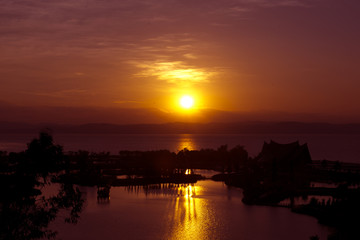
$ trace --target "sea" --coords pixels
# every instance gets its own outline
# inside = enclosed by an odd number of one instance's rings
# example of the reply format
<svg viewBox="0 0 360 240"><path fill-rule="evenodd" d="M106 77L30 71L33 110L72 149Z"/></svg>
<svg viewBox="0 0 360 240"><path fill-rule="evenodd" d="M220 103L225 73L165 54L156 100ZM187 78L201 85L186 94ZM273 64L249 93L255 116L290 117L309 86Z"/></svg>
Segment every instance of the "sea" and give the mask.
<svg viewBox="0 0 360 240"><path fill-rule="evenodd" d="M261 150L264 142L274 141L280 143L289 143L297 141L301 144L307 144L313 160L327 160L356 163L360 163L360 135L356 134L262 134L53 134L55 143L62 145L65 152L72 151L84 150L92 152L108 152L115 154L122 150L137 150L141 151L167 149L173 152L177 152L185 148L192 150L197 150L209 148L216 149L222 145L227 145L229 150L238 145L243 146L248 152L251 157L257 156ZM27 143L38 136L29 134L2 134L0 137L0 151L15 152L26 150Z"/></svg>
<svg viewBox="0 0 360 240"><path fill-rule="evenodd" d="M97 190L93 187L80 187L86 198L85 206L77 225L64 223L66 212L60 212L59 217L48 227L58 231L58 239L71 240L76 240L80 239L93 240L103 239L112 240L124 239L129 240L262 240L306 240L315 235L325 240L333 230L325 226L318 224L316 219L309 216L292 213L289 209L280 207L250 206L242 204L242 189L227 187L224 183L205 180L192 185L174 185L170 186L160 185L146 188L142 187L112 187L110 191L110 198L105 201L97 201Z"/></svg>
<svg viewBox="0 0 360 240"><path fill-rule="evenodd" d="M90 187L78 186L83 195L85 202L77 224L64 223L66 212L60 211L57 217L49 226L50 230L58 231L58 239L85 239L89 240L102 239L112 240L119 239L140 240L145 239L190 239L204 240L212 239L231 240L235 239L252 240L305 240L317 235L321 240L325 239L334 230L323 225L319 224L315 218L305 215L297 214L284 207L249 206L242 203L242 189L230 187L221 182L215 182L208 179L192 184L175 184L171 185L161 184L145 187L141 186L133 187L111 187L109 198L102 200L97 199L97 187ZM264 142L275 141L279 143L290 143L298 140L300 144L307 144L311 155L314 160L330 160L356 163L360 163L360 135L306 134L293 135L289 134L266 135L262 134L155 134L98 134L94 135L78 134L53 134L55 143L63 146L65 152L81 150L86 150L92 152L108 152L115 154L122 150L152 150L167 149L176 153L183 149L196 150L208 148L216 149L222 145L227 145L229 149L241 144L248 152L251 157L256 156L261 150ZM0 135L0 151L15 152L26 150L27 144L37 135L25 134ZM51 185L42 190L45 195L55 191L46 189L55 187ZM200 173L211 176L214 172Z"/></svg>

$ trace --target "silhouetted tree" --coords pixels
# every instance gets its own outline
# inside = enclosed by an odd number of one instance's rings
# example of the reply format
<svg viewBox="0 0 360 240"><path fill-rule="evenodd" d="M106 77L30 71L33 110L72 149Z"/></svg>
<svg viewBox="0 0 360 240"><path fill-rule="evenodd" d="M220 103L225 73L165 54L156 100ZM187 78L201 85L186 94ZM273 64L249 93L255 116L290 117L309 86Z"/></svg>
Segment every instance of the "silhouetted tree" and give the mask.
<svg viewBox="0 0 360 240"><path fill-rule="evenodd" d="M248 153L243 146L238 145L236 146L230 150L230 163L232 167L232 169L236 172L238 172L240 168L241 167L245 168L247 166L248 158Z"/></svg>
<svg viewBox="0 0 360 240"><path fill-rule="evenodd" d="M50 133L46 131L41 131L38 139L34 139L29 143L26 152L25 150L27 164L30 169L35 173L39 173L45 176L51 172L55 172L61 169L64 159L63 148L59 145L54 145L53 138Z"/></svg>
<svg viewBox="0 0 360 240"><path fill-rule="evenodd" d="M1 159L5 158L8 166L0 176L0 187L1 191L0 198L0 238L5 240L10 239L33 239L54 238L57 233L47 228L49 223L55 219L60 209L68 209L71 213L65 220L69 222L75 223L79 217L84 202L81 192L70 185L62 185L57 195L53 197L47 198L41 192L45 182L50 183L51 180L47 178L48 174L61 170L63 166L64 155L61 146L53 144L53 137L47 132L41 132L38 139L34 139L28 144L28 148L25 152L15 153L11 153L5 156L1 156ZM42 178L44 182L40 182Z"/></svg>
<svg viewBox="0 0 360 240"><path fill-rule="evenodd" d="M336 161L334 165L334 170L336 171L340 171L341 169L341 163L338 161Z"/></svg>
<svg viewBox="0 0 360 240"><path fill-rule="evenodd" d="M66 209L70 211L69 216L65 218L65 222L76 223L82 210L84 200L81 192L76 187L76 189L71 185L63 185L57 195L50 198L46 198L40 195L42 192L32 190L31 186L24 187L22 182L18 182L9 182L14 188L20 191L14 196L7 192L2 192L3 196L0 201L0 239L7 240L38 239L51 239L56 237L57 233L49 228L49 223L54 220L61 209Z"/></svg>

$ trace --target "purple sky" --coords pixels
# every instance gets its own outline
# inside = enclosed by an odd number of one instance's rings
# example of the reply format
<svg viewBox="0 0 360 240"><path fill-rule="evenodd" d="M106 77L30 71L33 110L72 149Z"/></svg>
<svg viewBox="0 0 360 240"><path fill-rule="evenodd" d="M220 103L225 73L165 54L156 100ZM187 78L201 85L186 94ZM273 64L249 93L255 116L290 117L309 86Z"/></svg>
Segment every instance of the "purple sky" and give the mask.
<svg viewBox="0 0 360 240"><path fill-rule="evenodd" d="M146 110L147 117L143 117L142 122L173 121L176 117L158 117L178 112L177 100L182 94L189 94L195 98L197 111L192 113L195 121L212 121L211 116L208 109L240 113L289 113L277 117L280 121L282 116L293 116L293 120L304 120L300 116L307 116L305 120L321 120L349 122L360 121L360 2L353 0L271 0L180 0L86 0L70 1L0 0L0 107L17 113L0 119L12 121L24 108L32 118L30 108L42 109L47 108L57 109L71 107L79 109L106 109L126 115L127 122L131 122L140 115L132 113ZM76 118L91 122L92 118L79 112ZM64 112L64 118L73 119L75 113ZM114 120L121 122L121 115ZM194 117L202 114L208 117ZM234 119L230 113L229 120Z"/></svg>

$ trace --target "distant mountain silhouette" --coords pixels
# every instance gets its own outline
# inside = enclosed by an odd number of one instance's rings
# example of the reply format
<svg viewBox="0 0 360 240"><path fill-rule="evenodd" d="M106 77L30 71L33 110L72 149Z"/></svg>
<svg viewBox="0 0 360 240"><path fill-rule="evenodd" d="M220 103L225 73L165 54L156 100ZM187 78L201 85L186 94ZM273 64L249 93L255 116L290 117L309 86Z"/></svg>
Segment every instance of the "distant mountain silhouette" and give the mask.
<svg viewBox="0 0 360 240"><path fill-rule="evenodd" d="M0 122L0 133L35 133L44 128L50 128L56 133L71 133L94 134L173 134L184 133L203 134L250 134L254 133L265 134L347 134L360 134L360 124L345 124L315 123L293 122L248 122L226 123L191 123L177 122L161 124L127 124L123 125L100 123L93 123L77 125L63 124L34 124L6 122Z"/></svg>
<svg viewBox="0 0 360 240"><path fill-rule="evenodd" d="M27 106L17 106L9 104L0 101L0 121L9 122L23 122L35 124L41 123L70 124L102 123L119 124L141 124L145 123L154 124L160 124L168 122L188 122L209 123L214 122L227 123L256 121L273 122L285 121L310 122L352 123L360 123L360 115L347 116L343 115L333 115L329 116L319 113L306 113L273 111L226 111L215 109L197 109L190 114L185 112L178 112L174 110L164 110L156 108L131 108L109 107L88 107L42 106L33 107Z"/></svg>

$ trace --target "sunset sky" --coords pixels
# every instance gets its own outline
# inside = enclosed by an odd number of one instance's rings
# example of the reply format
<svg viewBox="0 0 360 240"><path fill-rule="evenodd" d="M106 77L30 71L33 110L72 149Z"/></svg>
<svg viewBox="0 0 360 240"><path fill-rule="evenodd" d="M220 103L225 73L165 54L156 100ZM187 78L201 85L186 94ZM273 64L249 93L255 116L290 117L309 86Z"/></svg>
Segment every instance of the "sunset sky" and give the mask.
<svg viewBox="0 0 360 240"><path fill-rule="evenodd" d="M125 123L138 122L162 122L189 119L193 121L216 121L237 120L262 119L279 120L360 122L360 1L356 0L180 0L67 0L58 1L14 0L0 0L0 108L3 112L0 121L22 121L101 122ZM180 109L179 100L182 95L193 96L194 106L190 109ZM61 117L51 114L45 118L46 112L58 112Z"/></svg>

